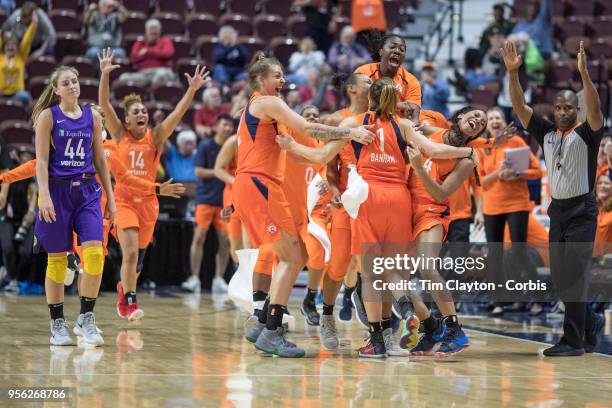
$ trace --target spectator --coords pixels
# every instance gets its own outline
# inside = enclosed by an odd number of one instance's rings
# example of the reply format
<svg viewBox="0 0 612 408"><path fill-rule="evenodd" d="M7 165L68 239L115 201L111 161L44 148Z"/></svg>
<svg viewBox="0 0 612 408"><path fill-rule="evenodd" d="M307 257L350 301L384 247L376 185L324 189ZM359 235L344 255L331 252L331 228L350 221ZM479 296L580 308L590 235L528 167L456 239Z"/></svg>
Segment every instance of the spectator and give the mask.
<svg viewBox="0 0 612 408"><path fill-rule="evenodd" d="M316 47L326 55L333 41L333 37L337 30L337 24L334 19L339 16L341 11L338 5L338 0L294 0L294 5L302 8L302 12L306 19L306 26L305 35L314 40Z"/></svg>
<svg viewBox="0 0 612 408"><path fill-rule="evenodd" d="M308 79L308 73L313 70L319 72L326 66L325 55L322 51L317 50L315 42L309 37L305 37L300 41L299 50L292 53L289 60L289 70L290 74L286 76L287 82L295 83L298 85L305 85Z"/></svg>
<svg viewBox="0 0 612 408"><path fill-rule="evenodd" d="M386 18L384 11L384 0L352 0L351 17L352 27L357 34L357 41L364 46L368 48L369 39L372 35L377 36L382 36L388 29Z"/></svg>
<svg viewBox="0 0 612 408"><path fill-rule="evenodd" d="M612 252L610 245L612 242L612 183L609 177L608 173L602 173L597 177L595 187L596 202L599 211L597 223L597 227L595 241L596 245L595 247L594 256L598 256Z"/></svg>
<svg viewBox="0 0 612 408"><path fill-rule="evenodd" d="M484 55L490 47L490 36L500 33L504 36L510 35L514 26L514 23L508 19L505 18L505 3L498 3L493 6L493 13L494 19L492 23L488 25L481 35L480 44L480 52Z"/></svg>
<svg viewBox="0 0 612 408"><path fill-rule="evenodd" d="M298 90L292 90L287 93L286 98L286 102L289 107L294 111L297 113L301 113L303 109L304 104L303 106L302 96Z"/></svg>
<svg viewBox="0 0 612 408"><path fill-rule="evenodd" d="M232 26L222 26L219 31L218 35L220 43L215 46L213 52L212 59L215 65L213 75L213 79L226 85L236 81L242 81L246 79L245 69L249 56L247 49L242 44L237 44L238 33Z"/></svg>
<svg viewBox="0 0 612 408"><path fill-rule="evenodd" d="M33 51L30 60L35 59L44 54L52 55L53 53L56 41L56 32L52 23L47 14L32 1L26 1L20 9L15 10L5 22L2 27L2 31L11 31L15 34L19 41L24 37L26 32L30 25L34 11L38 18L38 28L35 36L32 42L31 48Z"/></svg>
<svg viewBox="0 0 612 408"><path fill-rule="evenodd" d="M133 81L144 87L164 82L173 81L176 77L172 69L175 50L171 38L161 36L162 28L160 21L156 19L149 19L145 25L145 39L141 41L137 41L132 47L130 59L131 63L135 66L138 72L125 73L120 76L120 80L125 81Z"/></svg>
<svg viewBox="0 0 612 408"><path fill-rule="evenodd" d="M10 15L13 11L15 7L15 1L13 0L0 0L0 11L1 11L6 15Z"/></svg>
<svg viewBox="0 0 612 408"><path fill-rule="evenodd" d="M450 114L447 104L449 93L449 85L446 78L440 77L438 75L435 64L431 62L427 62L423 65L421 73L422 103L422 109L436 111L448 118Z"/></svg>
<svg viewBox="0 0 612 408"><path fill-rule="evenodd" d="M203 107L197 110L194 116L194 125L197 135L201 138L212 136L217 120L218 115L229 114L230 110L229 106L222 104L222 100L220 90L215 87L210 87L205 89L202 95Z"/></svg>
<svg viewBox="0 0 612 408"><path fill-rule="evenodd" d="M502 109L507 122L511 122L511 116L512 106L510 98L509 81L509 75L504 66L500 72L501 84L501 90L497 100L498 104ZM526 63L520 66L518 73L520 83L524 92L526 103L531 103L532 90L528 80L527 67ZM508 41L517 41L516 46L517 52L521 57L523 61L527 61L526 54L529 38L523 34L514 34L508 37Z"/></svg>
<svg viewBox="0 0 612 408"><path fill-rule="evenodd" d="M342 30L340 36L340 40L333 43L329 51L328 58L329 64L338 72L350 74L359 66L371 62L371 58L367 49L359 43L356 43L356 34L351 26L345 26Z"/></svg>
<svg viewBox="0 0 612 408"><path fill-rule="evenodd" d="M337 102L335 93L329 88L329 78L322 78L319 72L315 70L308 72L307 83L298 89L299 92L304 105L314 105L321 111L334 112L337 108Z"/></svg>
<svg viewBox="0 0 612 408"><path fill-rule="evenodd" d="M501 28L497 26L493 26L490 31L489 40L489 48L484 51L482 58L482 65L481 65L483 73L487 75L494 75L498 76L503 65L499 54L499 50L503 45L505 41L505 36Z"/></svg>
<svg viewBox="0 0 612 408"><path fill-rule="evenodd" d="M527 19L517 22L511 33L519 33L523 32L527 33L534 42L544 59L549 59L554 51L553 47L552 28L552 0L531 0L527 6Z"/></svg>
<svg viewBox="0 0 612 408"><path fill-rule="evenodd" d="M197 143L197 135L191 130L183 130L178 134L175 147L170 141L166 142L164 155L165 157L165 167L167 176L177 181L184 182L196 182L196 178L194 168Z"/></svg>
<svg viewBox="0 0 612 408"><path fill-rule="evenodd" d="M125 50L121 48L122 38L121 24L125 21L128 15L128 10L116 0L99 0L99 6L95 3L91 3L83 18L84 24L88 29L88 37L87 39L88 47L86 54L95 65L98 61L97 56L105 48L112 48L116 57L125 58L126 56Z"/></svg>
<svg viewBox="0 0 612 408"><path fill-rule="evenodd" d="M32 99L30 94L25 87L25 69L33 38L35 37L38 25L38 14L33 12L30 24L25 34L20 42L14 33L10 31L3 32L0 41L0 95L20 102L25 105L29 105Z"/></svg>

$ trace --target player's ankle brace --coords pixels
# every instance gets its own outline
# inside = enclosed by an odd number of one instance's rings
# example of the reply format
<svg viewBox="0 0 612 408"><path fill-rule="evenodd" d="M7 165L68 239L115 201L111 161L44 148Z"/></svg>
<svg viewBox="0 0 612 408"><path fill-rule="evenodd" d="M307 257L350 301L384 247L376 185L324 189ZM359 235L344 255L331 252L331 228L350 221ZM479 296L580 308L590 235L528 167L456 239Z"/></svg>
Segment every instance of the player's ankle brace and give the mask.
<svg viewBox="0 0 612 408"><path fill-rule="evenodd" d="M83 249L84 266L85 266L84 270L88 275L97 276L103 273L104 263L103 247L87 247Z"/></svg>
<svg viewBox="0 0 612 408"><path fill-rule="evenodd" d="M46 272L46 277L52 281L56 283L64 283L65 278L66 274L67 262L67 258L65 254L60 255L50 255L48 256Z"/></svg>

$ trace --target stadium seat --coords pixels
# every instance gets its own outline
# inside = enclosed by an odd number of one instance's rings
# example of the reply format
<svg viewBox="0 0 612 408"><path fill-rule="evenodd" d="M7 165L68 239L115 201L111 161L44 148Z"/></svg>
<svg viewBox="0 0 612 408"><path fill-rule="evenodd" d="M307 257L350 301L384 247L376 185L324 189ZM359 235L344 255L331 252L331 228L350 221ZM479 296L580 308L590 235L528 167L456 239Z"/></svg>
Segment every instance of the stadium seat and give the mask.
<svg viewBox="0 0 612 408"><path fill-rule="evenodd" d="M53 0L49 2L51 3L51 9L59 9L78 10L83 1L78 0Z"/></svg>
<svg viewBox="0 0 612 408"><path fill-rule="evenodd" d="M187 1L183 0L158 0L158 12L169 12L176 13L180 15L184 15L188 9Z"/></svg>
<svg viewBox="0 0 612 408"><path fill-rule="evenodd" d="M193 0L194 6L194 11L197 13L203 13L212 14L216 16L220 15L222 11L220 7L221 2L218 0Z"/></svg>
<svg viewBox="0 0 612 408"><path fill-rule="evenodd" d="M37 59L30 62L26 65L26 69L28 77L31 78L37 76L45 76L50 74L53 70L57 64L55 58L51 56L42 56Z"/></svg>
<svg viewBox="0 0 612 408"><path fill-rule="evenodd" d="M49 73L47 73L43 76L39 76L31 77L28 82L29 82L29 89L33 99L37 99L42 93L44 89L50 81L49 78Z"/></svg>
<svg viewBox="0 0 612 408"><path fill-rule="evenodd" d="M270 43L270 50L273 54L283 65L287 65L291 54L297 50L297 42L294 38L276 37Z"/></svg>
<svg viewBox="0 0 612 408"><path fill-rule="evenodd" d="M177 35L171 37L173 42L175 52L174 57L174 62L181 58L190 58L192 55L192 41L189 40L187 36L181 36Z"/></svg>
<svg viewBox="0 0 612 408"><path fill-rule="evenodd" d="M288 34L292 37L297 38L301 38L305 36L306 28L306 21L305 17L301 14L296 14L289 17L287 21Z"/></svg>
<svg viewBox="0 0 612 408"><path fill-rule="evenodd" d="M78 70L80 77L97 77L98 66L93 64L89 58L81 55L66 55L62 60L62 64L72 66Z"/></svg>
<svg viewBox="0 0 612 408"><path fill-rule="evenodd" d="M549 74L545 77L547 77L547 83L551 86L557 88L565 86L574 78L575 68L575 62L571 60L567 61L559 60L552 63L549 69Z"/></svg>
<svg viewBox="0 0 612 408"><path fill-rule="evenodd" d="M264 10L266 13L279 15L285 18L289 17L291 10L292 2L285 0L265 0L263 4Z"/></svg>
<svg viewBox="0 0 612 408"><path fill-rule="evenodd" d="M27 121L21 120L4 120L0 125L0 133L7 144L33 144L35 133L31 125Z"/></svg>
<svg viewBox="0 0 612 408"><path fill-rule="evenodd" d="M7 120L27 120L27 115L25 107L19 102L12 100L4 99L0 99L0 122Z"/></svg>
<svg viewBox="0 0 612 408"><path fill-rule="evenodd" d="M200 58L205 60L212 61L212 53L215 46L219 43L219 39L217 37L210 35L205 35L197 37L195 48L198 53Z"/></svg>
<svg viewBox="0 0 612 408"><path fill-rule="evenodd" d="M218 34L219 28L217 21L218 21L218 18L211 14L198 13L200 14L193 14L188 17L187 24L187 30L192 41L196 39L201 36L206 35L213 36Z"/></svg>
<svg viewBox="0 0 612 408"><path fill-rule="evenodd" d="M260 38L266 41L269 41L273 38L279 36L283 36L286 34L286 30L285 23L282 17L278 15L265 14L261 14L254 17L253 25L256 35Z"/></svg>
<svg viewBox="0 0 612 408"><path fill-rule="evenodd" d="M86 100L94 101L95 103L98 99L99 80L95 78L80 77L80 98Z"/></svg>
<svg viewBox="0 0 612 408"><path fill-rule="evenodd" d="M150 17L155 18L161 22L163 35L178 34L182 35L185 31L185 26L183 21L183 17L178 13L162 12L157 12Z"/></svg>
<svg viewBox="0 0 612 408"><path fill-rule="evenodd" d="M558 23L554 26L555 33L555 37L563 39L576 36L585 36L585 27L584 23L575 17L571 16L563 19ZM559 35L556 34L558 31Z"/></svg>
<svg viewBox="0 0 612 408"><path fill-rule="evenodd" d="M572 36L574 37L569 37L564 40L562 48L567 54L573 58L575 58L578 52L579 48L580 41L584 41L585 48L588 48L589 42L589 38L584 36Z"/></svg>
<svg viewBox="0 0 612 408"><path fill-rule="evenodd" d="M110 83L112 83L120 77L122 73L131 72L132 70L131 64L129 60L130 59L125 58L123 59L119 58L115 58L114 63L120 67L114 70L110 73ZM128 52L129 54L129 49Z"/></svg>
<svg viewBox="0 0 612 408"><path fill-rule="evenodd" d="M597 82L597 81L606 82L608 79L608 68L606 65L605 60L601 61L596 59L597 60L592 60L588 61L587 66L588 71L592 81Z"/></svg>
<svg viewBox="0 0 612 408"><path fill-rule="evenodd" d="M123 0L123 5L131 12L140 12L146 14L144 15L149 15L151 8L151 2L148 0Z"/></svg>
<svg viewBox="0 0 612 408"><path fill-rule="evenodd" d="M268 40L263 39L256 37L250 37L247 36L238 38L238 43L242 45L246 48L248 52L251 58L257 51L265 49Z"/></svg>
<svg viewBox="0 0 612 408"><path fill-rule="evenodd" d="M171 82L155 86L152 90L153 98L155 101L168 102L172 104L176 105L185 93L185 89L181 83Z"/></svg>
<svg viewBox="0 0 612 408"><path fill-rule="evenodd" d="M595 0L566 0L566 5L567 9L566 11L566 15L577 16L591 16L594 14L595 6Z"/></svg>
<svg viewBox="0 0 612 408"><path fill-rule="evenodd" d="M478 86L477 88L470 91L470 104L477 105L481 105L485 106L489 108L497 105L497 96L499 92L499 88L498 84L492 83Z"/></svg>
<svg viewBox="0 0 612 408"><path fill-rule="evenodd" d="M248 16L252 16L257 14L261 8L259 2L254 0L249 1L241 0L226 0L226 4L228 5L228 8L231 13L240 14L244 14Z"/></svg>
<svg viewBox="0 0 612 408"><path fill-rule="evenodd" d="M82 24L80 19L75 11L66 9L53 9L48 12L49 17L54 27L61 27L62 31L81 32Z"/></svg>
<svg viewBox="0 0 612 408"><path fill-rule="evenodd" d="M183 85L186 86L188 85L184 74L186 73L192 76L197 66L207 65L204 59L182 58L177 61L176 66L176 70L178 77Z"/></svg>
<svg viewBox="0 0 612 408"><path fill-rule="evenodd" d="M600 16L594 19L590 25L589 29L593 36L598 37L612 36L612 17L603 15L605 16Z"/></svg>
<svg viewBox="0 0 612 408"><path fill-rule="evenodd" d="M83 55L84 49L82 39L80 33L76 32L65 32L63 31L56 34L55 57L57 60L61 60L67 55Z"/></svg>
<svg viewBox="0 0 612 408"><path fill-rule="evenodd" d="M168 102L160 101L151 101L144 104L147 109L151 119L155 111L159 110L163 111L165 116L167 117L172 111L175 107L176 106Z"/></svg>
<svg viewBox="0 0 612 408"><path fill-rule="evenodd" d="M612 43L609 41L612 41L612 36L608 36L606 37L600 37L590 42L589 47L585 50L591 58L612 58Z"/></svg>
<svg viewBox="0 0 612 408"><path fill-rule="evenodd" d="M129 34L144 35L145 31L145 25L147 18L147 14L140 12L130 12L124 23L122 25L122 32L124 36Z"/></svg>
<svg viewBox="0 0 612 408"><path fill-rule="evenodd" d="M252 28L251 17L243 14L231 14L225 14L220 18L219 22L219 26L228 25L232 26L238 33L239 36L246 36L252 34Z"/></svg>
<svg viewBox="0 0 612 408"><path fill-rule="evenodd" d="M111 90L113 97L116 101L120 101L126 96L132 93L135 93L139 95L143 101L148 101L151 99L148 91L144 88L139 86L131 81L124 81L118 80L113 82L111 86Z"/></svg>

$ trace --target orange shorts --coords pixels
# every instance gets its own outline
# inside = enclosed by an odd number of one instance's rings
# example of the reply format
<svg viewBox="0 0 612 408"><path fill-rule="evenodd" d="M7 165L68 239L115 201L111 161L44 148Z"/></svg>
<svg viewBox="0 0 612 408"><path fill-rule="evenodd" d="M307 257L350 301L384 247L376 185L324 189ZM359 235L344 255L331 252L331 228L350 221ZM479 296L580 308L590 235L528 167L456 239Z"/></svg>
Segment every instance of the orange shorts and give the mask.
<svg viewBox="0 0 612 408"><path fill-rule="evenodd" d="M412 209L413 207L413 231L415 238L421 233L430 229L441 224L444 230L443 235L443 240L444 240L448 232L450 221L450 212L448 206L435 203L413 202Z"/></svg>
<svg viewBox="0 0 612 408"><path fill-rule="evenodd" d="M325 251L323 247L319 241L313 236L305 231L303 235L301 235L305 244L308 258L307 263L307 268L311 269L320 270L324 269L325 263ZM327 218L316 217L316 216L311 219L315 222L326 230L327 230L325 222ZM307 229L307 224L305 224L305 229Z"/></svg>
<svg viewBox="0 0 612 408"><path fill-rule="evenodd" d="M292 236L297 236L297 229L284 193L279 185L265 178L253 176L243 173L237 175L232 190L234 207L239 216L252 244L256 247L282 239L281 230Z"/></svg>
<svg viewBox="0 0 612 408"><path fill-rule="evenodd" d="M242 238L242 224L238 215L235 210L231 215L229 220L226 224L226 229L229 237L236 238ZM223 207L227 207L232 205L232 189L231 185L226 184L223 194Z"/></svg>
<svg viewBox="0 0 612 408"><path fill-rule="evenodd" d="M222 207L205 204L199 204L196 206L195 217L196 224L200 229L207 230L213 223L217 232L225 232L226 228L226 224L222 220L220 215Z"/></svg>
<svg viewBox="0 0 612 408"><path fill-rule="evenodd" d="M344 208L340 208L332 207L332 215L330 239L331 243L331 250L330 259L328 264L327 273L332 280L338 282L343 280L348 271L351 259L351 228L350 217Z"/></svg>
<svg viewBox="0 0 612 408"><path fill-rule="evenodd" d="M149 198L128 200L122 199L118 197L116 200L116 208L115 225L120 229L135 228L139 230L139 247L144 248L149 245L153 237L156 223L159 213L159 205L156 195L154 199Z"/></svg>
<svg viewBox="0 0 612 408"><path fill-rule="evenodd" d="M352 221L351 228L353 233L352 246L352 254L368 253L375 254L386 254L393 255L405 245L406 247L414 240L412 230L412 215L411 196L409 191L405 185L397 185L383 186L370 184L368 197L365 202L361 204L357 219ZM386 243L389 247L385 248Z"/></svg>
<svg viewBox="0 0 612 408"><path fill-rule="evenodd" d="M254 272L264 274L270 276L272 275L273 269L278 263L279 259L274 250L271 242L260 247L256 264L254 268ZM304 223L300 223L297 227L299 234L300 238L303 243L307 235L307 225Z"/></svg>

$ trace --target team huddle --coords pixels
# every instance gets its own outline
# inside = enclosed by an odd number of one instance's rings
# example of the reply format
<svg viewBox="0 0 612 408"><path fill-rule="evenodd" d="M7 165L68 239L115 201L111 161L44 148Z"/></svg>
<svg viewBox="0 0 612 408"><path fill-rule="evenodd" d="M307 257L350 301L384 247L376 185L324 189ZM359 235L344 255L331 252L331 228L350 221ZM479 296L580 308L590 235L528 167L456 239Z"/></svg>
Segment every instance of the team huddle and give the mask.
<svg viewBox="0 0 612 408"><path fill-rule="evenodd" d="M481 157L479 149L492 147L496 141L481 137L498 112L467 106L456 111L448 121L439 113L421 109L421 90L418 80L401 66L407 46L400 36L387 35L379 39L377 60L338 80L346 106L321 121L318 107L307 105L298 115L280 97L285 82L281 62L258 51L247 73L252 93L241 115L236 135L223 140L214 165L214 175L225 183L221 214L197 214L195 219L221 217L231 244L231 257L248 242L259 251L253 274L253 313L245 338L259 350L283 357L303 357L306 351L288 340L283 320L295 281L305 265L309 269L308 290L300 309L309 324L320 326L320 344L329 351L340 347L333 307L344 282L345 296L353 294L369 334L367 343L357 351L360 357L427 355L452 356L470 345L459 323L451 293L445 289L430 292L442 317L431 313L426 303L412 292L393 292L394 302L376 295L371 282L376 278L367 260L372 254L394 256L401 247L412 243L426 257L438 256L454 215L471 214L471 189L481 184L476 169ZM203 66L186 78L190 86L171 114L154 128L149 128L149 115L138 94L124 97L125 118L119 118L109 100L109 73L116 69L111 51L104 51L100 57L99 107L80 104L78 71L62 65L53 72L49 86L37 101L32 114L36 132L36 159L0 176L5 184L36 175L40 190L35 235L48 256L45 290L51 317L51 345L73 345L63 311L64 283L73 279L66 276L67 253L77 251L82 262L78 285L81 307L73 332L92 345L104 344L93 313L98 294L109 232L116 236L122 251L121 279L117 286L117 313L128 321L142 320L144 313L137 302L136 287L147 247L152 239L159 210L156 194L175 196L185 191L181 183L155 183L163 145L180 122L198 90L210 81ZM352 183L367 185L367 198L353 202L348 198ZM445 282L436 268L421 268L418 276L433 282ZM323 292L323 315L318 314L314 299L320 284ZM401 337L394 336L391 316L401 319ZM317 202L309 203L307 191L316 180ZM503 53L507 65L514 51L510 42ZM500 136L513 134L513 125L499 127ZM395 279L392 271L382 275L383 282ZM356 271L360 271L361 283L356 291ZM113 190L110 174L116 179Z"/></svg>

